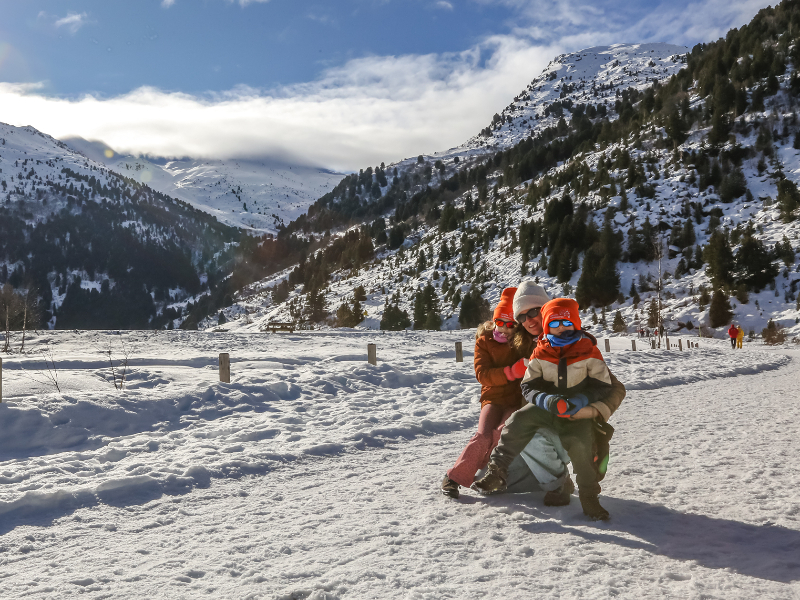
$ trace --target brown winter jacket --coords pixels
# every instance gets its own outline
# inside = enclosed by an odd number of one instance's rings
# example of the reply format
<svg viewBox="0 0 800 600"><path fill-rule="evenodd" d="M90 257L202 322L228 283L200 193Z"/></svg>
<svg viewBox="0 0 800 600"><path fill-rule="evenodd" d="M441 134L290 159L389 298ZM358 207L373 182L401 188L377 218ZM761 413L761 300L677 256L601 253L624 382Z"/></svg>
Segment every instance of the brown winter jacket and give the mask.
<svg viewBox="0 0 800 600"><path fill-rule="evenodd" d="M499 343L493 339L494 324L490 321L479 326L476 333L476 341L474 355L474 364L476 377L481 386L481 408L487 404L492 404L510 408L519 408L524 402L520 387L520 380L508 381L503 368L512 365L522 358L510 343Z"/></svg>

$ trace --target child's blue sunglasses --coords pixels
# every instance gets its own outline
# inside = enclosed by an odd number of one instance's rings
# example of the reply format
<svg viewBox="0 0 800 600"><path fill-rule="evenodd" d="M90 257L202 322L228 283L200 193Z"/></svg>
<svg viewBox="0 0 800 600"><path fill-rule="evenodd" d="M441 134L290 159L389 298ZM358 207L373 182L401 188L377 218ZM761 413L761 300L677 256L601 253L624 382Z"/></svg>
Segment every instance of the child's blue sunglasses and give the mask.
<svg viewBox="0 0 800 600"><path fill-rule="evenodd" d="M548 325L550 329L551 328L556 328L562 325L565 326L574 326L574 325L571 321L567 320L553 320L555 321L550 321Z"/></svg>

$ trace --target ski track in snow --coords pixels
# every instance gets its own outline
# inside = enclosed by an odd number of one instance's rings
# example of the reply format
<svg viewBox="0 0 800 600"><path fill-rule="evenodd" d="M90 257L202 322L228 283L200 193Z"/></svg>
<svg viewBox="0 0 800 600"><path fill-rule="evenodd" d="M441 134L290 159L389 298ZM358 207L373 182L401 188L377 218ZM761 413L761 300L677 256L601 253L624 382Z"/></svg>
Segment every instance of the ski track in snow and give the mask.
<svg viewBox="0 0 800 600"><path fill-rule="evenodd" d="M3 403L0 407L0 575L5 597L66 597L88 592L94 597L376 598L586 597L685 598L800 598L800 497L795 468L800 455L790 402L797 397L797 350L778 351L750 346L734 353L722 342L702 340L700 350L630 350L629 340L614 338L607 363L630 392L613 420L612 462L601 499L613 516L608 524L591 524L582 516L577 498L566 508L544 508L539 493L483 497L465 489L457 502L440 497L437 484L477 425L479 388L471 364L472 331L445 332L319 332L285 335L170 333L42 332L25 343L31 353L3 358ZM120 348L120 338L130 347L132 365L126 392L115 391L102 350ZM62 392L47 384L38 350L52 349ZM232 384L218 383L217 352L232 354ZM366 343L378 344L378 366L366 363ZM465 363L454 363L453 342L465 343Z"/></svg>

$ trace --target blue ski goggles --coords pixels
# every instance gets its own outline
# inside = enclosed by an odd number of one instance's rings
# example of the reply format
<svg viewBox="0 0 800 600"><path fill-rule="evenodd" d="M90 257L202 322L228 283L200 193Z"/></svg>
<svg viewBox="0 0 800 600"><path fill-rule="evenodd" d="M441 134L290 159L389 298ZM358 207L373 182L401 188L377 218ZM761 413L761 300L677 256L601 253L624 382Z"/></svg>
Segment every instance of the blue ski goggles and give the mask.
<svg viewBox="0 0 800 600"><path fill-rule="evenodd" d="M556 328L563 325L564 326L574 326L574 325L571 321L567 320L553 320L548 323L548 327L552 329L552 328Z"/></svg>

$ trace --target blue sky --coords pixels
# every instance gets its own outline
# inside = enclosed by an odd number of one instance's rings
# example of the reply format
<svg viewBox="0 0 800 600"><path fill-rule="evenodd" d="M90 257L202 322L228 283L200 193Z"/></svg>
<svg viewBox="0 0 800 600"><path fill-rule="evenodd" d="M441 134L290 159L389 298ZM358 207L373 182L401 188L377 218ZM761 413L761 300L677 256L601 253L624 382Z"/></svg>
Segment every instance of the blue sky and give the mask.
<svg viewBox="0 0 800 600"><path fill-rule="evenodd" d="M327 68L364 56L458 52L473 45L489 34L506 32L515 12L510 6L473 2L413 0L398 2L347 0L336 2L309 2L294 0L275 0L245 4L223 0L178 0L165 4L159 0L118 1L100 0L3 2L2 38L14 48L14 57L0 72L1 80L46 81L46 92L66 96L90 92L108 95L124 93L144 85L192 93L229 89L239 84L263 89L313 80Z"/></svg>
<svg viewBox="0 0 800 600"><path fill-rule="evenodd" d="M172 156L271 156L345 170L448 148L476 133L558 53L618 42L664 41L688 46L722 36L730 27L746 24L765 2L712 0L655 2L557 0L337 0L318 2L290 0L0 0L0 121L34 126L57 137L76 135L104 141L121 151Z"/></svg>

